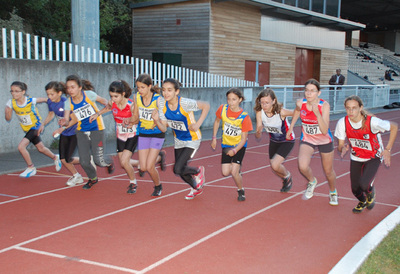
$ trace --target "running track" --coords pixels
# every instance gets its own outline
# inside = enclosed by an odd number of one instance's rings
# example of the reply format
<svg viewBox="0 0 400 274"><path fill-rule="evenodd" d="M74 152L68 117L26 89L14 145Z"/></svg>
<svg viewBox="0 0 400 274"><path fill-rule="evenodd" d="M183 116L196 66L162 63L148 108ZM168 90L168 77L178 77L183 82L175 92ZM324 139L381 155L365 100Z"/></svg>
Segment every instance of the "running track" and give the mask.
<svg viewBox="0 0 400 274"><path fill-rule="evenodd" d="M349 156L342 160L336 153L334 166L337 176L337 188L339 192L339 206L330 206L328 202L328 187L322 171L318 153L312 161L312 167L318 182L314 197L306 202L300 199L307 183L297 170L298 142L285 164L293 175L294 185L290 193L280 193L281 182L272 172L268 164L268 139L264 133L262 141L258 143L252 133L249 137L249 143L242 169L247 200L238 203L236 190L232 178L222 178L220 170L220 148L215 152L211 150L209 141L203 142L191 165L204 165L206 169L206 184L203 194L190 201L183 199L189 190L188 186L172 173L173 157L173 147L166 147L168 170L160 173L164 189L162 196L153 200L150 196L153 186L148 175L138 180L138 192L133 195L126 194L127 177L121 168L116 168L115 174L109 175L103 169L99 169L100 182L90 190L83 190L81 186L65 187L68 171L64 168L57 174L52 166L39 169L37 175L28 179L19 178L17 173L0 175L0 273L81 273L85 272L100 273L312 273L327 273L367 233L388 215L400 206L400 189L396 178L400 177L399 136L392 150L392 168L381 166L376 179L377 203L374 209L355 216L351 211L357 203L350 190L349 173ZM399 110L380 114L380 118L392 120L400 124ZM382 137L385 145L389 135L385 133ZM331 130L335 128L336 122L331 122ZM294 132L299 136L299 126Z"/></svg>

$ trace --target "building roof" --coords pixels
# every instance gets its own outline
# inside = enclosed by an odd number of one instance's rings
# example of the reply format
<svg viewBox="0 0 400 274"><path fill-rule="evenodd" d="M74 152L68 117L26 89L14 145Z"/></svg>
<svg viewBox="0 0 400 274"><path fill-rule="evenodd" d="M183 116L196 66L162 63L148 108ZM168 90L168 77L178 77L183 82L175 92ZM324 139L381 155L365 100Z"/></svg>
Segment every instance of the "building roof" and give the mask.
<svg viewBox="0 0 400 274"><path fill-rule="evenodd" d="M366 27L364 24L351 21L332 16L327 15L316 12L279 3L269 0L213 0L216 2L224 2L231 1L244 3L260 7L261 13L268 16L278 17L278 18L300 22L306 25L322 26L331 29L346 31L347 30L360 30ZM193 1L191 0L156 0L154 1L150 1L135 3L130 5L130 8L135 9L159 5Z"/></svg>

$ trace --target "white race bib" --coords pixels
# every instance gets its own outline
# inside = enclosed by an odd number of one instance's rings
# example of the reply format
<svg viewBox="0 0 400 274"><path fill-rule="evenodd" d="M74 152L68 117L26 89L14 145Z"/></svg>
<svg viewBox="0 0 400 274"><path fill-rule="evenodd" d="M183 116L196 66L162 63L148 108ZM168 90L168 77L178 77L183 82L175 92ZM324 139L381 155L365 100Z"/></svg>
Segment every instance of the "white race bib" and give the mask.
<svg viewBox="0 0 400 274"><path fill-rule="evenodd" d="M17 117L19 121L23 126L27 126L32 125L32 121L30 115L17 115Z"/></svg>
<svg viewBox="0 0 400 274"><path fill-rule="evenodd" d="M237 136L241 135L242 132L241 128L238 127L230 124L226 122L225 124L224 122L224 128L223 130L224 134L228 135L229 136Z"/></svg>
<svg viewBox="0 0 400 274"><path fill-rule="evenodd" d="M283 134L282 133L282 132L279 128L266 126L263 128L265 128L266 132L271 133Z"/></svg>
<svg viewBox="0 0 400 274"><path fill-rule="evenodd" d="M371 145L369 141L365 140L350 138L349 140L352 146L352 147L356 147L362 149L372 151L372 149Z"/></svg>
<svg viewBox="0 0 400 274"><path fill-rule="evenodd" d="M139 118L142 119L149 121L150 121L154 120L152 118L152 113L154 109L140 108L139 109Z"/></svg>
<svg viewBox="0 0 400 274"><path fill-rule="evenodd" d="M133 125L131 128L125 127L121 124L117 124L117 130L119 134L123 134L134 133L136 132L136 127Z"/></svg>
<svg viewBox="0 0 400 274"><path fill-rule="evenodd" d="M86 105L81 107L77 109L73 110L73 112L76 116L79 121L81 121L95 114L96 112L93 107L92 105L88 104Z"/></svg>
<svg viewBox="0 0 400 274"><path fill-rule="evenodd" d="M187 131L187 129L184 123L185 122L180 121L170 120L167 121L169 127L175 130L182 131Z"/></svg>
<svg viewBox="0 0 400 274"><path fill-rule="evenodd" d="M306 124L304 123L302 124L304 132L310 135L322 134L322 132L320 130L319 125L315 124Z"/></svg>

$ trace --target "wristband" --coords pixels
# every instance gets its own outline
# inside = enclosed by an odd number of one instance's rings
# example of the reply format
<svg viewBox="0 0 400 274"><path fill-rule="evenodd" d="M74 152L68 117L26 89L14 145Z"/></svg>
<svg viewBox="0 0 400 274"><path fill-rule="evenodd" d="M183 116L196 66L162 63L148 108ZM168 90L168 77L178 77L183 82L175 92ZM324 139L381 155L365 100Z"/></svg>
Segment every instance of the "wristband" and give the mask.
<svg viewBox="0 0 400 274"><path fill-rule="evenodd" d="M62 126L63 130L66 130L66 127L64 126Z"/></svg>
<svg viewBox="0 0 400 274"><path fill-rule="evenodd" d="M213 141L215 138L216 140L216 136L212 136Z"/></svg>

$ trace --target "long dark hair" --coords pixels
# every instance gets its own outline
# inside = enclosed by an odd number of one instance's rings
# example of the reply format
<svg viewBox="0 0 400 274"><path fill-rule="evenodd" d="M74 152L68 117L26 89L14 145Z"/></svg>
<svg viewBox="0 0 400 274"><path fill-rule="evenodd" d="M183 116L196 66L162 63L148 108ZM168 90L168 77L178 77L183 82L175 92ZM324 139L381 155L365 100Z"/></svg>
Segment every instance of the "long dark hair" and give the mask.
<svg viewBox="0 0 400 274"><path fill-rule="evenodd" d="M231 93L232 93L238 96L240 100L241 98L243 103L244 99L245 100L244 96L242 92L239 88L234 87L232 88L231 88L227 91L226 96L226 97Z"/></svg>
<svg viewBox="0 0 400 274"><path fill-rule="evenodd" d="M66 87L65 83L56 81L52 81L47 84L46 83L45 89L46 91L50 89L54 89L57 92L62 92L63 94L67 94L66 91Z"/></svg>
<svg viewBox="0 0 400 274"><path fill-rule="evenodd" d="M109 87L109 92L113 92L118 93L122 95L123 93L125 98L129 98L130 97L132 93L132 89L129 84L125 81L123 80L119 80L111 83Z"/></svg>
<svg viewBox="0 0 400 274"><path fill-rule="evenodd" d="M27 89L28 89L27 85L23 82L18 81L14 81L10 86L10 87L12 86L16 86L20 88L22 90L20 91L25 91L25 95L27 95Z"/></svg>
<svg viewBox="0 0 400 274"><path fill-rule="evenodd" d="M352 96L347 97L344 102L344 106L346 109L346 105L348 101L353 100L357 102L359 106L360 107L364 106L362 99L360 97L356 95L352 95ZM368 115L371 116L376 116L368 112L363 108L360 112L362 116L362 129L366 128L365 127L365 123Z"/></svg>
<svg viewBox="0 0 400 274"><path fill-rule="evenodd" d="M151 86L151 92L156 93L160 93L160 87L157 85L153 85L153 81L150 75L148 74L140 74L137 78L135 82L135 83L139 82L144 84L148 86L152 85Z"/></svg>

